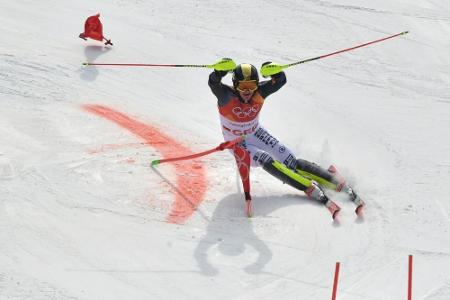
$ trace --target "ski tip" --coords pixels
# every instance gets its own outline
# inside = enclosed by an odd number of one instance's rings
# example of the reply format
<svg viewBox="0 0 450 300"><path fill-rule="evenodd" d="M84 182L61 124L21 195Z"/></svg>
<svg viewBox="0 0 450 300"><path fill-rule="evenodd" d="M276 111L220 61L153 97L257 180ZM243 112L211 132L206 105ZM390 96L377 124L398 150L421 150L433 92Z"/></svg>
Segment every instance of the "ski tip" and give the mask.
<svg viewBox="0 0 450 300"><path fill-rule="evenodd" d="M332 215L333 221L332 220L333 227L340 227L341 223L340 218L340 214L339 212L341 211L337 211Z"/></svg>
<svg viewBox="0 0 450 300"><path fill-rule="evenodd" d="M355 210L355 212L359 219L360 218L362 219L364 215L363 214L364 208L364 204L362 204L358 206L357 207Z"/></svg>
<svg viewBox="0 0 450 300"><path fill-rule="evenodd" d="M333 220L336 220L338 218L340 210L337 210L333 212L332 215Z"/></svg>
<svg viewBox="0 0 450 300"><path fill-rule="evenodd" d="M151 166L155 166L159 164L160 162L160 160L154 160L151 162Z"/></svg>
<svg viewBox="0 0 450 300"><path fill-rule="evenodd" d="M325 205L331 214L334 220L338 215L338 214L341 209L334 201L330 200L328 200L328 201Z"/></svg>
<svg viewBox="0 0 450 300"><path fill-rule="evenodd" d="M340 224L340 209L338 209L333 212L332 213L333 225L335 226L339 226Z"/></svg>

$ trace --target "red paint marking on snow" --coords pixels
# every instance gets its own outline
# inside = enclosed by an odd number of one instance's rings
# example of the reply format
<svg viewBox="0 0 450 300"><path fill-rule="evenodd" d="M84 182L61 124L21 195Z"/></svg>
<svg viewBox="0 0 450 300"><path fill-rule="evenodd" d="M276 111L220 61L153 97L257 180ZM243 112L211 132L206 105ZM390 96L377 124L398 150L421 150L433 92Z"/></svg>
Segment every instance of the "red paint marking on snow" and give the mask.
<svg viewBox="0 0 450 300"><path fill-rule="evenodd" d="M413 263L413 259L412 255L409 255L408 264L408 300L412 300L412 281Z"/></svg>
<svg viewBox="0 0 450 300"><path fill-rule="evenodd" d="M337 293L337 289L339 274L340 264L341 263L337 262L336 263L334 278L333 288L332 295L332 300L335 300L336 298Z"/></svg>
<svg viewBox="0 0 450 300"><path fill-rule="evenodd" d="M199 161L186 161L182 163L174 163L175 171L177 175L175 196L175 200L166 221L173 223L183 223L192 215L204 198L207 187L206 172L204 167ZM135 135L143 139L148 145L157 149L163 157L183 156L193 154L191 150L174 139L163 133L155 127L133 119L122 113L105 106L97 105L84 105L83 108L89 112L109 120L126 129Z"/></svg>
<svg viewBox="0 0 450 300"><path fill-rule="evenodd" d="M142 146L146 145L148 144L143 142L141 143L136 143L116 144L110 144L102 145L101 148L93 149L89 149L88 152L90 154L95 154L111 150L115 150L129 147L138 148Z"/></svg>
<svg viewBox="0 0 450 300"><path fill-rule="evenodd" d="M132 164L136 162L133 158L128 158L124 160L125 163Z"/></svg>

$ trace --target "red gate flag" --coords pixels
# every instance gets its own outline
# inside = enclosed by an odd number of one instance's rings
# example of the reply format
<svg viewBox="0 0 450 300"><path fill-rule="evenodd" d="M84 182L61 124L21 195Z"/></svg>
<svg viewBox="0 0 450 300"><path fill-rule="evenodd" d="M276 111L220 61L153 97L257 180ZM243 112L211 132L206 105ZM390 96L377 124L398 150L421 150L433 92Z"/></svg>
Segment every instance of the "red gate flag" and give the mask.
<svg viewBox="0 0 450 300"><path fill-rule="evenodd" d="M85 22L85 29L83 33L80 33L79 37L87 41L87 37L95 40L100 41L106 40L105 46L109 44L112 45L111 41L107 39L103 36L103 26L100 20L99 19L100 15L98 12L98 14L88 17Z"/></svg>

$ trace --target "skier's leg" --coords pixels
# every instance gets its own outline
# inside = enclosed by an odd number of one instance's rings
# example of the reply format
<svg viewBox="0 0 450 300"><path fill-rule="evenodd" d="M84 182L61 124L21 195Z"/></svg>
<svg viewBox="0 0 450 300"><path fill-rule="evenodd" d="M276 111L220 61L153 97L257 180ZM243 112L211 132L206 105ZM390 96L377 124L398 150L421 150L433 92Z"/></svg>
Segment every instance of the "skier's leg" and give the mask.
<svg viewBox="0 0 450 300"><path fill-rule="evenodd" d="M281 162L289 168L295 171L302 176L315 181L325 188L339 191L342 189L341 182L337 176L335 176L330 172L313 163L301 159L297 159L291 150L267 131L264 127L260 126L253 134L247 137L246 142L248 145L263 150L265 154L260 155L270 155L275 160ZM254 158L258 156L251 156Z"/></svg>
<svg viewBox="0 0 450 300"><path fill-rule="evenodd" d="M357 206L357 214L364 204L364 202L358 194L354 190L339 173L336 168L332 165L326 170L318 165L314 163L301 159L297 159L297 172L302 175L306 177L314 180L318 182L321 186L334 190L338 192L343 192L347 194L350 200L354 202Z"/></svg>
<svg viewBox="0 0 450 300"><path fill-rule="evenodd" d="M328 188L333 190L340 191L345 183L345 181L340 178L329 171L314 163L301 159L297 159L297 164L296 169L297 173L314 180L324 187Z"/></svg>
<svg viewBox="0 0 450 300"><path fill-rule="evenodd" d="M305 192L308 197L325 205L329 210L334 218L340 209L333 201L328 198L321 187L316 182L297 173L283 163L275 159L268 153L262 149L256 148L254 138L256 137L252 136L246 139L245 146L247 150L250 154L250 158L253 166L257 167L261 166L266 171L270 174L298 190ZM295 158L292 154L287 154L289 155Z"/></svg>
<svg viewBox="0 0 450 300"><path fill-rule="evenodd" d="M273 159L278 161L282 163L291 169L295 170L297 164L296 162L296 158L292 151L285 145L273 136L263 127L259 126L255 132L251 135L247 136L246 141L247 144L253 146L258 149L264 150L264 152L268 153Z"/></svg>
<svg viewBox="0 0 450 300"><path fill-rule="evenodd" d="M280 162L272 159L271 157L267 155L268 158L262 163L263 169L273 176L279 179L283 182L295 188L304 192L308 197L317 201L325 205L329 210L334 218L340 209L338 205L328 198L321 187L314 181L302 176L286 166ZM259 157L264 157L264 155L260 154Z"/></svg>
<svg viewBox="0 0 450 300"><path fill-rule="evenodd" d="M336 176L327 170L315 164L302 159L297 159L291 150L267 131L264 127L259 126L255 132L246 138L246 142L249 146L253 146L266 152L275 160L281 162L289 168L295 171L304 177L314 180L324 187L334 190L340 191L342 188L342 181Z"/></svg>
<svg viewBox="0 0 450 300"><path fill-rule="evenodd" d="M334 190L338 190L339 181L328 171L313 163L301 159L297 159L291 150L281 142L273 136L264 128L261 126L252 134L245 139L247 144L263 150L271 156L275 160L281 162L289 168L295 171L304 177L314 180L324 187Z"/></svg>
<svg viewBox="0 0 450 300"><path fill-rule="evenodd" d="M360 210L364 204L364 202L361 198L354 190L345 180L339 173L334 165L331 165L328 169L329 172L340 182L338 186L338 191L342 191L348 195L350 200L354 202L358 207L357 206L357 214L359 209Z"/></svg>
<svg viewBox="0 0 450 300"><path fill-rule="evenodd" d="M291 150L268 132L264 127L260 126L255 132L246 138L246 142L250 148L253 147L264 151L251 154L252 160L252 164L255 159L258 160L260 155L262 157L269 155L273 160L281 162L288 168L293 170L303 177L316 182L322 187L337 191L342 191L347 193L352 201L359 205L363 203L353 190L337 172L333 172L332 166L327 170L314 163L301 159L297 159Z"/></svg>

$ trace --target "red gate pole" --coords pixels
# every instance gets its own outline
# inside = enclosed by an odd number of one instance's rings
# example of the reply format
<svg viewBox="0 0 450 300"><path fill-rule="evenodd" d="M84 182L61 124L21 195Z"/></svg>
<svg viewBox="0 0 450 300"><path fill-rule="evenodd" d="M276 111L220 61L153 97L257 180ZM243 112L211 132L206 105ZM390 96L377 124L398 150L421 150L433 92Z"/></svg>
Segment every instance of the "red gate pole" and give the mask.
<svg viewBox="0 0 450 300"><path fill-rule="evenodd" d="M408 264L408 300L412 300L412 281L413 263L413 256L411 255L409 255Z"/></svg>
<svg viewBox="0 0 450 300"><path fill-rule="evenodd" d="M333 288L332 295L332 300L336 300L337 290L338 280L339 276L340 264L339 262L336 262L334 278Z"/></svg>

